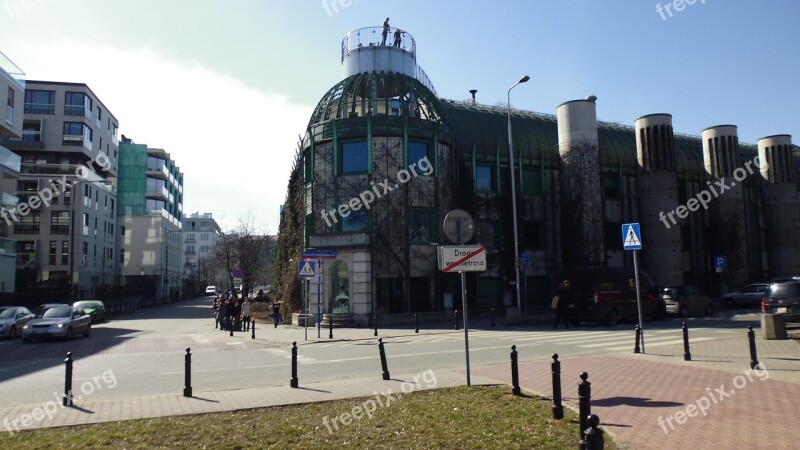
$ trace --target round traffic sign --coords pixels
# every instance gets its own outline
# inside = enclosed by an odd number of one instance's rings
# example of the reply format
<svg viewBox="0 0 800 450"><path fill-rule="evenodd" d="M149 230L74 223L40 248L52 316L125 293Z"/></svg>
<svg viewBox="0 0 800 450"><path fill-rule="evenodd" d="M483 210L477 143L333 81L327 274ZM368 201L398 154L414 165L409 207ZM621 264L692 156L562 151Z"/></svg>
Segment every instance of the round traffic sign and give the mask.
<svg viewBox="0 0 800 450"><path fill-rule="evenodd" d="M461 209L457 209L449 212L444 219L443 226L444 233L448 240L455 244L460 245L466 243L472 239L474 235L474 224L472 216L467 212Z"/></svg>

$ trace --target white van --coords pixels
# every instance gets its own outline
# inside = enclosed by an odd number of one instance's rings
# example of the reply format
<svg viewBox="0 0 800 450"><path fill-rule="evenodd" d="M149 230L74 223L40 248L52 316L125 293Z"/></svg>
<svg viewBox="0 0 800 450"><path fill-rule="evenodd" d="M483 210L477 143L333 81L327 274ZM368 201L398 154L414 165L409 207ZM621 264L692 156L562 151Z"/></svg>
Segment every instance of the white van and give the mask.
<svg viewBox="0 0 800 450"><path fill-rule="evenodd" d="M213 296L214 296L217 294L217 290L215 286L211 285L213 286L207 286L206 290L205 291L206 295Z"/></svg>

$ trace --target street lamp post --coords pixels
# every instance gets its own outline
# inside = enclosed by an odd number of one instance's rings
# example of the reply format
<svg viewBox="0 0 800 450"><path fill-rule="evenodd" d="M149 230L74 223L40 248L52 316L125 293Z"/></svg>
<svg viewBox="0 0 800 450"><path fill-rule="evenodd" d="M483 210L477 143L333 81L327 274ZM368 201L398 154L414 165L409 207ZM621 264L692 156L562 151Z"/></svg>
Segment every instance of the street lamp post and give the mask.
<svg viewBox="0 0 800 450"><path fill-rule="evenodd" d="M508 89L507 94L508 135L509 147L509 158L511 185L512 203L512 212L514 243L514 265L516 281L515 286L518 313L518 317L522 317L520 286L519 253L518 224L517 226L517 209L515 179L514 158L511 117L510 94L512 89L521 84L529 81L530 77L526 75Z"/></svg>

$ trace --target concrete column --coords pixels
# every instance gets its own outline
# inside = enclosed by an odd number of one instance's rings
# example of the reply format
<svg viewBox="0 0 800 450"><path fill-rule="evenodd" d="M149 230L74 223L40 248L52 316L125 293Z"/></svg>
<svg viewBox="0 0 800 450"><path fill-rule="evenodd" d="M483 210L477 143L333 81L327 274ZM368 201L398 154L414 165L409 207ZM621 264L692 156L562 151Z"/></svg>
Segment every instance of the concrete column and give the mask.
<svg viewBox="0 0 800 450"><path fill-rule="evenodd" d="M764 222L766 233L766 248L769 273L771 277L792 276L800 274L800 213L792 152L793 147L790 135L776 135L758 139L758 150L761 174L764 180L763 197Z"/></svg>
<svg viewBox="0 0 800 450"><path fill-rule="evenodd" d="M701 136L703 146L705 171L708 175L718 180L707 182L705 188L714 196L708 206L708 250L713 254L709 256L727 256L728 266L722 279L726 282L722 292L747 284L750 280L748 265L748 256L743 181L749 175L745 170L743 179L741 170L746 167L739 151L737 127L733 125L721 125L704 129ZM726 191L720 184L721 183L728 187Z"/></svg>
<svg viewBox="0 0 800 450"><path fill-rule="evenodd" d="M559 151L561 159L560 176L560 204L561 214L560 221L562 240L562 259L564 267L579 265L605 265L605 258L603 228L602 186L600 175L598 138L595 101L592 96L590 100L576 100L564 103L558 107L557 112L559 143Z"/></svg>
<svg viewBox="0 0 800 450"><path fill-rule="evenodd" d="M652 114L638 118L635 122L637 150L637 159L639 167L639 219L646 242L641 253L643 268L658 286L683 284L683 268L681 223L677 218L674 222L666 215L679 206L678 184L675 161L672 115L667 114Z"/></svg>

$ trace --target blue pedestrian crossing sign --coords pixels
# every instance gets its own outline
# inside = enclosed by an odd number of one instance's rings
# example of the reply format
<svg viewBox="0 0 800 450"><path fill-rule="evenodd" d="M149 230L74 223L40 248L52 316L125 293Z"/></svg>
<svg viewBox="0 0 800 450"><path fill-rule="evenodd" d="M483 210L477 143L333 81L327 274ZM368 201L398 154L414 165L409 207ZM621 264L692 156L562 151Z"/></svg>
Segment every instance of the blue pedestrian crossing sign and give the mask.
<svg viewBox="0 0 800 450"><path fill-rule="evenodd" d="M624 250L638 250L642 248L642 245L640 229L640 223L631 223L629 224L622 224L622 230L623 246Z"/></svg>
<svg viewBox="0 0 800 450"><path fill-rule="evenodd" d="M300 260L298 263L298 276L301 277L311 278L315 276L314 266L314 262L309 260Z"/></svg>

